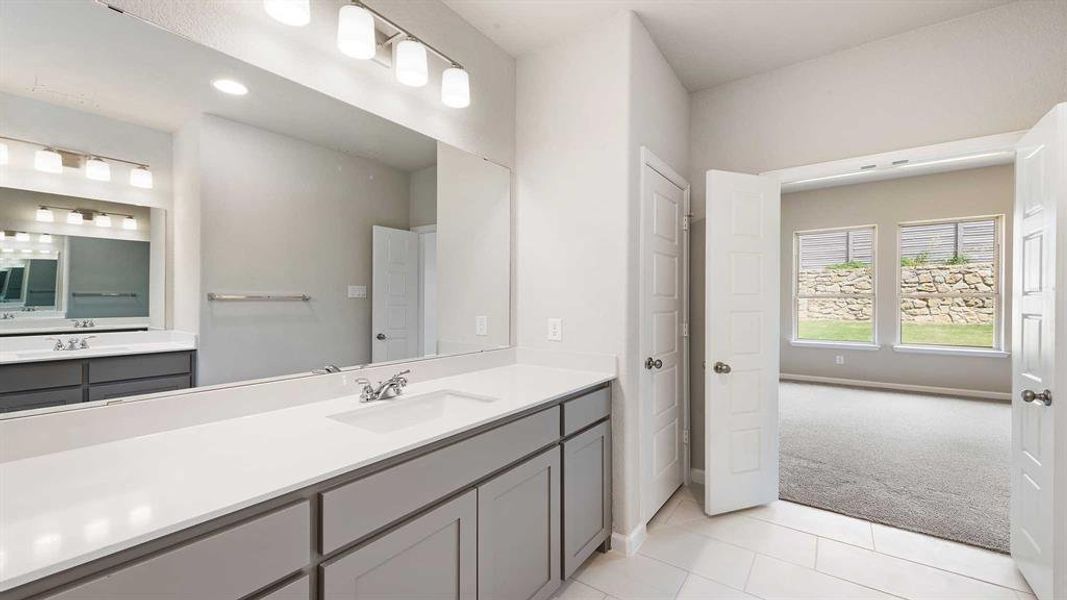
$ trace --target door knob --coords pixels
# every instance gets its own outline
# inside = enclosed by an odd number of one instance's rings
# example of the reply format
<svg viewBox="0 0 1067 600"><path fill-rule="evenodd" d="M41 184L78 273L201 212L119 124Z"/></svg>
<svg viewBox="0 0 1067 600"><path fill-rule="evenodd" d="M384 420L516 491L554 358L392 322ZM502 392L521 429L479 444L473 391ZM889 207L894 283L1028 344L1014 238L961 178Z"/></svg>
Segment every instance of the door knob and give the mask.
<svg viewBox="0 0 1067 600"><path fill-rule="evenodd" d="M732 369L728 364L721 362L715 362L713 366L713 372L720 374L726 374L730 373Z"/></svg>
<svg viewBox="0 0 1067 600"><path fill-rule="evenodd" d="M379 333L376 335L376 339L380 341L383 341L387 339L387 336L383 333Z"/></svg>
<svg viewBox="0 0 1067 600"><path fill-rule="evenodd" d="M1039 393L1029 389L1021 391L1021 398L1024 402L1031 403L1036 401L1042 403L1046 406L1050 406L1052 403L1052 395L1051 391L1047 389Z"/></svg>
<svg viewBox="0 0 1067 600"><path fill-rule="evenodd" d="M652 357L648 357L644 364L645 368L650 370L654 368L658 369L662 368L663 363L661 359L653 359Z"/></svg>

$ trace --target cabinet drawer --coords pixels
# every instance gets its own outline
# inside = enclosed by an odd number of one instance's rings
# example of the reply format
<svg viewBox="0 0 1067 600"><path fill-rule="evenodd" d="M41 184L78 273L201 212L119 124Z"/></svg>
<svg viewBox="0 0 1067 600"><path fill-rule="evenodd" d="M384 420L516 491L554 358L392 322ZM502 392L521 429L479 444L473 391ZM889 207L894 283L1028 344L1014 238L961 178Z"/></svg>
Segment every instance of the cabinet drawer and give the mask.
<svg viewBox="0 0 1067 600"><path fill-rule="evenodd" d="M363 537L541 448L558 440L560 412L558 407L553 407L476 436L439 449L386 470L322 493L322 553L326 554Z"/></svg>
<svg viewBox="0 0 1067 600"><path fill-rule="evenodd" d="M149 354L90 359L89 364L89 383L96 383L191 373L191 356L189 352L179 352L177 353Z"/></svg>
<svg viewBox="0 0 1067 600"><path fill-rule="evenodd" d="M80 385L82 381L82 362L78 360L62 360L23 364L0 365L0 393L36 390Z"/></svg>
<svg viewBox="0 0 1067 600"><path fill-rule="evenodd" d="M311 600L311 586L309 576L305 575L296 580L273 591L256 597L256 600Z"/></svg>
<svg viewBox="0 0 1067 600"><path fill-rule="evenodd" d="M610 534L611 524L611 449L610 424L605 422L563 442L563 579L569 578Z"/></svg>
<svg viewBox="0 0 1067 600"><path fill-rule="evenodd" d="M310 510L307 501L289 507L223 531L135 564L55 595L48 596L48 600L98 600L106 598L151 598L155 600L234 600L245 596L306 566L310 560Z"/></svg>
<svg viewBox="0 0 1067 600"><path fill-rule="evenodd" d="M143 394L184 389L191 387L191 380L189 374L111 383L91 385L89 389L89 400L92 401Z"/></svg>
<svg viewBox="0 0 1067 600"><path fill-rule="evenodd" d="M72 388L44 390L11 394L0 396L0 412L41 408L82 402L83 398L82 388L78 386Z"/></svg>
<svg viewBox="0 0 1067 600"><path fill-rule="evenodd" d="M563 435L568 436L610 415L611 407L611 400L610 387L605 387L563 403Z"/></svg>

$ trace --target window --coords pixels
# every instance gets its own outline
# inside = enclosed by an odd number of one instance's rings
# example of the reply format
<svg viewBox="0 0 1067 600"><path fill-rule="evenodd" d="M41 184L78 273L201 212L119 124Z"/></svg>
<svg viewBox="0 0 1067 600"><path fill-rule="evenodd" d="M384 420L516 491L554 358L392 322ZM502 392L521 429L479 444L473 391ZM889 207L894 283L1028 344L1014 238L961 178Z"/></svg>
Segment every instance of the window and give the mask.
<svg viewBox="0 0 1067 600"><path fill-rule="evenodd" d="M995 349L1000 348L1000 237L1001 219L997 217L980 217L948 221L901 225L899 229L899 341L905 345L956 346Z"/></svg>
<svg viewBox="0 0 1067 600"><path fill-rule="evenodd" d="M875 311L874 266L875 230L873 226L854 228L795 233L794 322L794 339L800 341L867 343L875 343L874 315Z"/></svg>

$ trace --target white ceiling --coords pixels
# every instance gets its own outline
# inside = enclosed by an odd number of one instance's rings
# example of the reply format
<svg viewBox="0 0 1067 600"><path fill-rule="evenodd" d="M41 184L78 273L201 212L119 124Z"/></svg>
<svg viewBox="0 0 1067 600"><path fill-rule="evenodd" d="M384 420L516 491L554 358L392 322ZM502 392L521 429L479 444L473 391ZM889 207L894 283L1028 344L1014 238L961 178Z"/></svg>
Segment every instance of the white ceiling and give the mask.
<svg viewBox="0 0 1067 600"><path fill-rule="evenodd" d="M403 170L419 169L436 163L436 143L433 139L318 92L92 2L0 2L0 91L64 106L172 133L200 114L212 114L304 140L329 148L369 158ZM245 83L251 92L242 98L217 93L209 82L223 76Z"/></svg>
<svg viewBox="0 0 1067 600"><path fill-rule="evenodd" d="M1004 4L1009 0L443 0L449 6L513 56L519 56L583 30L623 9L635 10L683 84L692 92L827 54Z"/></svg>

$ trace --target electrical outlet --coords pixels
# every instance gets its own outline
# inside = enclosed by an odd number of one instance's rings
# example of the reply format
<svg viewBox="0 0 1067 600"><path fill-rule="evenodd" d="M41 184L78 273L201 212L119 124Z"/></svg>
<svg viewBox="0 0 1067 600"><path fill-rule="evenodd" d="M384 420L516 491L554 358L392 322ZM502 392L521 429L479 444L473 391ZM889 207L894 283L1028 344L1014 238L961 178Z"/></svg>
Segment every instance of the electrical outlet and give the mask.
<svg viewBox="0 0 1067 600"><path fill-rule="evenodd" d="M367 287L364 285L348 285L348 298L367 298Z"/></svg>
<svg viewBox="0 0 1067 600"><path fill-rule="evenodd" d="M547 321L547 339L550 341L562 341L562 318L549 318Z"/></svg>
<svg viewBox="0 0 1067 600"><path fill-rule="evenodd" d="M845 363L845 359L844 355L836 355L835 358L835 364L838 365L844 365Z"/></svg>
<svg viewBox="0 0 1067 600"><path fill-rule="evenodd" d="M484 315L480 315L476 317L476 328L475 334L478 336L488 336L488 317Z"/></svg>

